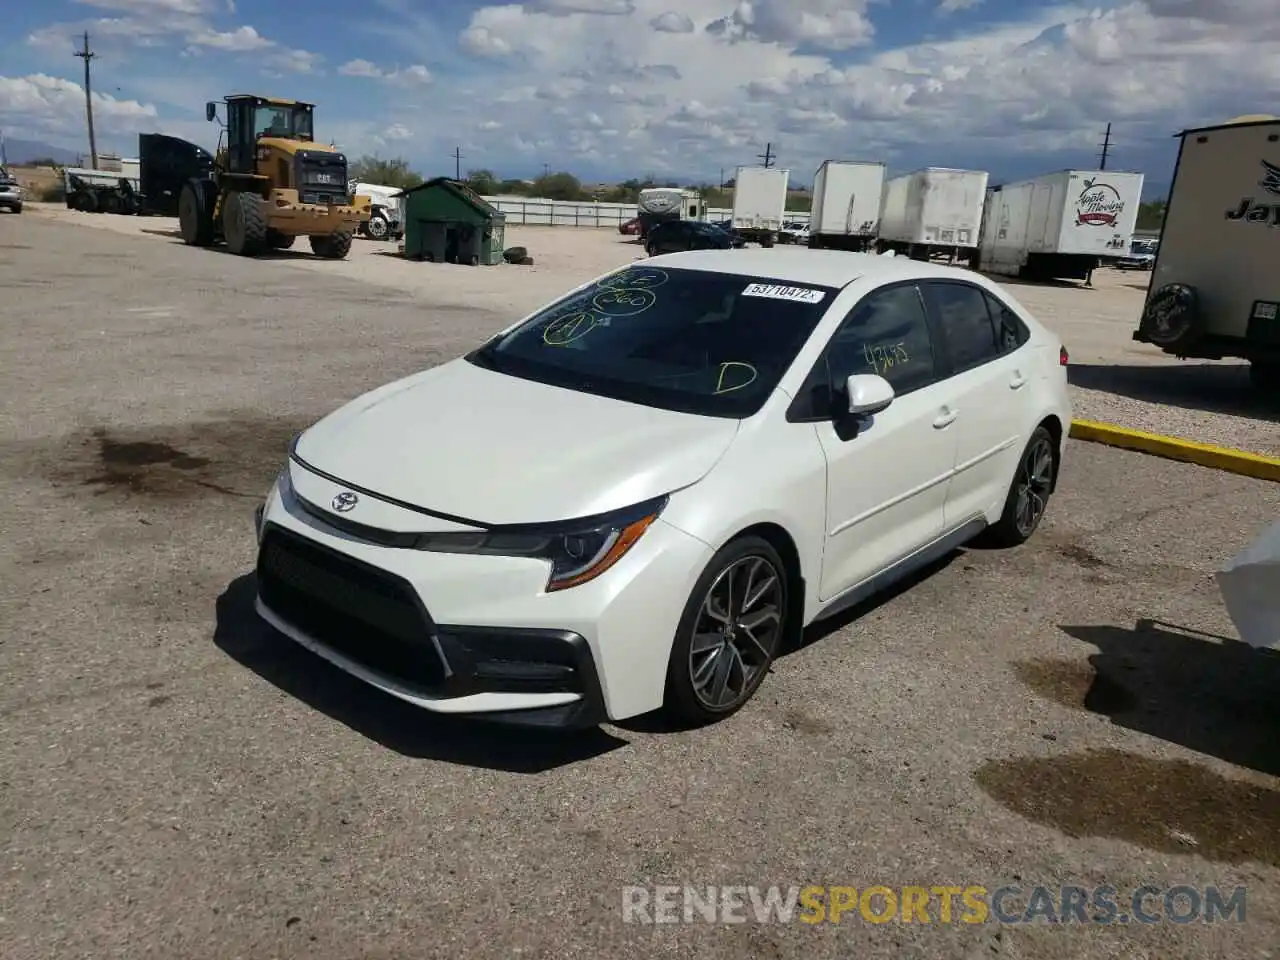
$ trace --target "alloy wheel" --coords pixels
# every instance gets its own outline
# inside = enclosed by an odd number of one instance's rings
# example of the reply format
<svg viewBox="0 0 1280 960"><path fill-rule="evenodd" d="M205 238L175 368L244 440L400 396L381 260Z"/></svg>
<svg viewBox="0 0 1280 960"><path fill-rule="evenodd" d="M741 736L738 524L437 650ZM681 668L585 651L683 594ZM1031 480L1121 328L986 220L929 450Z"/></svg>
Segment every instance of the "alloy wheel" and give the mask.
<svg viewBox="0 0 1280 960"><path fill-rule="evenodd" d="M1032 443L1025 452L1019 468L1014 519L1019 534L1027 538L1035 531L1045 512L1053 474L1053 451L1049 440L1042 436Z"/></svg>
<svg viewBox="0 0 1280 960"><path fill-rule="evenodd" d="M708 589L698 613L689 650L689 672L695 697L705 709L718 713L730 711L751 696L771 661L783 628L785 584L778 569L766 558L754 554L734 561L717 576Z"/></svg>

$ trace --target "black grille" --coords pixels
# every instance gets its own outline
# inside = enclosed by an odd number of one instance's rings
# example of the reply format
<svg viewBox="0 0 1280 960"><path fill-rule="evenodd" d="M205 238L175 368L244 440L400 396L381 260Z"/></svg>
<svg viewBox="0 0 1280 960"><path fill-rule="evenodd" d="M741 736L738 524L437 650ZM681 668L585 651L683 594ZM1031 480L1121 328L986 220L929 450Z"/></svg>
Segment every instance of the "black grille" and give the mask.
<svg viewBox="0 0 1280 960"><path fill-rule="evenodd" d="M434 688L444 681L443 667L431 639L432 623L407 582L280 530L270 527L264 536L257 567L259 594L264 604L285 621L329 647L370 668L418 687Z"/></svg>

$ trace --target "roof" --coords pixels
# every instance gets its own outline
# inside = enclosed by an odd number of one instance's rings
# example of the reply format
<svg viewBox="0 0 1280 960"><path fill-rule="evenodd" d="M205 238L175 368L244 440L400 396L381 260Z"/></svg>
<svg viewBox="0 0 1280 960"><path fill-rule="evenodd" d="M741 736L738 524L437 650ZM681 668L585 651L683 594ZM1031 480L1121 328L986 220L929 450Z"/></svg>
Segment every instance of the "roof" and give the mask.
<svg viewBox="0 0 1280 960"><path fill-rule="evenodd" d="M453 193L485 216L495 219L501 219L505 216L497 209L464 184L447 177L437 177L426 181L418 186L406 189L394 196L403 197L431 188L445 189Z"/></svg>
<svg viewBox="0 0 1280 960"><path fill-rule="evenodd" d="M970 270L912 260L908 258L872 255L830 250L775 249L754 248L731 250L700 250L661 255L638 261L634 266L665 266L765 278L795 283L840 288L864 278L876 283L888 283L900 280L931 278L963 278L972 280L976 275Z"/></svg>
<svg viewBox="0 0 1280 960"><path fill-rule="evenodd" d="M299 106L314 107L314 104L303 101L268 96L257 94L242 93L242 94L228 94L225 99L229 101L240 99L252 99L276 106Z"/></svg>
<svg viewBox="0 0 1280 960"><path fill-rule="evenodd" d="M1266 125L1280 123L1280 117L1263 114L1250 114L1236 117L1218 124L1200 127L1185 129L1174 135L1178 137L1184 137L1190 134L1197 134L1241 126Z"/></svg>

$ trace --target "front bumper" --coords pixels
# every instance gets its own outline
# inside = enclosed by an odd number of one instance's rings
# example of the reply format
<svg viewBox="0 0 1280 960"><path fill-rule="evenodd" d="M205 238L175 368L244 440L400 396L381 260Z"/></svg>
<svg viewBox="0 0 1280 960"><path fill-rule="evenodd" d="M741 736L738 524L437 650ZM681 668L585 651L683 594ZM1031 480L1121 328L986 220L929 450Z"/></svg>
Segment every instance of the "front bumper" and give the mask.
<svg viewBox="0 0 1280 960"><path fill-rule="evenodd" d="M305 203L306 195L294 190L275 190L270 201L272 208L270 215L273 222L285 223L294 228L293 232L323 234L346 230L353 231L370 219L372 203L364 202L365 198L358 198L355 204Z"/></svg>
<svg viewBox="0 0 1280 960"><path fill-rule="evenodd" d="M350 674L394 696L436 713L469 714L500 722L542 727L581 728L640 714L661 706L670 648L687 595L710 554L708 546L658 520L617 565L597 579L565 591L545 593L546 563L525 558L439 554L369 542L324 521L324 508L343 488L292 463L254 519L259 539L257 612L273 627ZM431 520L420 515L397 517L398 507L362 501L381 530L402 530Z"/></svg>

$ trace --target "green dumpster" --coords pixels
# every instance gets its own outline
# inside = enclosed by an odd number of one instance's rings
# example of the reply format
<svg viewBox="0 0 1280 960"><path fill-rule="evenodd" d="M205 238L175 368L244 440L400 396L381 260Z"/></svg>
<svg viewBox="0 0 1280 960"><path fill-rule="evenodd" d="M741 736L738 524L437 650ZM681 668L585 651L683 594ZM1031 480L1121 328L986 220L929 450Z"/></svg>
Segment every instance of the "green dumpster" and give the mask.
<svg viewBox="0 0 1280 960"><path fill-rule="evenodd" d="M470 264L492 265L502 262L505 220L500 212L463 184L443 177L433 179L403 192L405 216L404 256L409 259Z"/></svg>

